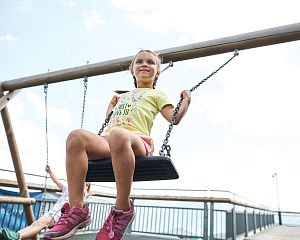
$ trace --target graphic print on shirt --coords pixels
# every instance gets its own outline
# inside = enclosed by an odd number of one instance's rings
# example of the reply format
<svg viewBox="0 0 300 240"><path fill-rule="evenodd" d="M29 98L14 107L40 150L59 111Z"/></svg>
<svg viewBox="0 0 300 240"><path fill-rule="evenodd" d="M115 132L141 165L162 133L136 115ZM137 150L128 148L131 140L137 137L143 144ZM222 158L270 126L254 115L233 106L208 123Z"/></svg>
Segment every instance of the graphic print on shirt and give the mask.
<svg viewBox="0 0 300 240"><path fill-rule="evenodd" d="M136 104L143 96L144 95L144 91L140 91L136 89L131 92L131 94L124 94L119 100L119 101L114 110L114 112L108 125L108 127L124 125L124 124L129 125L131 125L133 118L135 114L130 112L136 109Z"/></svg>

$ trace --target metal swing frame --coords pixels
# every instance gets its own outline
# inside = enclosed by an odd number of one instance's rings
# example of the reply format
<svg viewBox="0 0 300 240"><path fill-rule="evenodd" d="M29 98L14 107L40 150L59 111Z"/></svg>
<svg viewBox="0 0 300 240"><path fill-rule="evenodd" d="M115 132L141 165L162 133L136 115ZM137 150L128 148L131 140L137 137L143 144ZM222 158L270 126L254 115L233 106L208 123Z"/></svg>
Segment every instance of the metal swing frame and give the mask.
<svg viewBox="0 0 300 240"><path fill-rule="evenodd" d="M168 145L170 135L180 108L182 104L183 98L181 98L178 103L175 109L172 117L164 140L160 151L158 156L135 157L135 169L133 179L133 181L146 181L163 180L167 180L178 179L179 175L171 159L171 153L170 155L171 148L169 144ZM93 182L114 182L115 180L111 158L104 159L96 159L98 160L90 159L88 162L88 170L86 178L86 181ZM218 68L192 88L188 91L192 92L230 62L234 58L239 55L238 50L235 50L233 56ZM110 118L113 113L113 110L107 117L101 128L98 133L98 135L101 135L108 123Z"/></svg>

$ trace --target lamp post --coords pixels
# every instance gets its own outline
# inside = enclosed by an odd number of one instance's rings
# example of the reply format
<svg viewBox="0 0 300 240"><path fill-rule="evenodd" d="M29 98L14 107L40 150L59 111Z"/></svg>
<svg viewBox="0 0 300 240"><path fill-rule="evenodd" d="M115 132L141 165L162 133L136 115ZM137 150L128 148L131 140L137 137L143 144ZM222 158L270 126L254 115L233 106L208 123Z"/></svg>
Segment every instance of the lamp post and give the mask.
<svg viewBox="0 0 300 240"><path fill-rule="evenodd" d="M278 182L278 174L276 173L275 172L272 176L272 178L274 178L276 182L274 183L276 183L277 197L278 213L279 221L279 225L282 225L281 211L280 208L279 193Z"/></svg>

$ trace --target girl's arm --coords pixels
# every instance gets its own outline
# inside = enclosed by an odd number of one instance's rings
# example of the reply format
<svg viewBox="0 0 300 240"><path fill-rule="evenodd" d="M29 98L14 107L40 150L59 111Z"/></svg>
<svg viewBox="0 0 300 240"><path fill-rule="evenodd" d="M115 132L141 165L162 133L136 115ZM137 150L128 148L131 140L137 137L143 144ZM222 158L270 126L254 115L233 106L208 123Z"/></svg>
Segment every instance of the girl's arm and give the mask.
<svg viewBox="0 0 300 240"><path fill-rule="evenodd" d="M190 91L186 90L183 90L180 95L183 99L182 103L180 107L174 123L175 125L179 124L181 120L187 111L190 103L191 101L191 95ZM166 120L170 122L171 122L172 117L175 109L172 105L167 105L162 108L161 113Z"/></svg>
<svg viewBox="0 0 300 240"><path fill-rule="evenodd" d="M110 114L112 110L116 105L120 97L120 95L114 95L109 104L106 112L106 117Z"/></svg>
<svg viewBox="0 0 300 240"><path fill-rule="evenodd" d="M61 190L63 190L64 185L56 176L52 171L50 167L50 166L47 165L45 171L48 172L50 176L53 181L60 189Z"/></svg>

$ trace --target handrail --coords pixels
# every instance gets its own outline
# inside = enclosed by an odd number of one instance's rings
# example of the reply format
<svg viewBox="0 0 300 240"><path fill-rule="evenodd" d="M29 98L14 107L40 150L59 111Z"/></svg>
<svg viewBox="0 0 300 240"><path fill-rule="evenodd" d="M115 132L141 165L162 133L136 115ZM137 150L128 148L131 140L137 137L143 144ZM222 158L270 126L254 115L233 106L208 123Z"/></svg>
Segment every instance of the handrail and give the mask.
<svg viewBox="0 0 300 240"><path fill-rule="evenodd" d="M231 198L219 197L203 197L195 196L173 195L162 195L132 194L131 197L132 199L147 200L163 200L178 201L203 202L226 203L245 207L258 209L263 210L272 211L276 212L277 211L266 207L262 207L240 201L235 200ZM16 187L17 185L16 181L10 180L0 179L0 186L12 187ZM92 191L94 196L111 198L115 198L117 196L114 194L96 191ZM44 188L43 184L27 183L28 188L31 189L43 191L45 189ZM58 192L61 190L57 187L51 186L47 186L47 192Z"/></svg>

